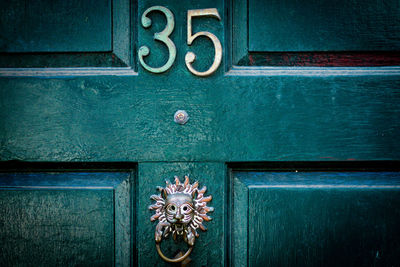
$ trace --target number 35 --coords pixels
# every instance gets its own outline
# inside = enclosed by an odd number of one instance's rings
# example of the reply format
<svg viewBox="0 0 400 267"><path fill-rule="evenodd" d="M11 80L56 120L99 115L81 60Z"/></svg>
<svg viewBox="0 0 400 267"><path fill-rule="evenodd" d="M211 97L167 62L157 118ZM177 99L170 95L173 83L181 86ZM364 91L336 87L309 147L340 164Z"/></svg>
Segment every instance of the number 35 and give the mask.
<svg viewBox="0 0 400 267"><path fill-rule="evenodd" d="M147 9L143 14L141 20L143 28L149 28L151 25L151 19L146 15L153 11L159 11L163 13L167 20L167 24L163 31L154 34L154 39L163 43L167 46L169 53L168 61L162 66L157 68L151 67L144 62L144 58L150 54L150 49L146 46L141 46L138 52L139 60L143 68L153 73L161 73L167 71L174 63L176 56L176 48L174 43L169 37L172 32L173 32L175 24L173 13L168 8L161 6L154 6ZM187 52L185 59L186 66L192 74L203 77L208 76L215 72L218 68L221 62L222 56L222 47L218 38L213 34L207 31L203 31L192 34L192 18L205 16L214 18L221 20L219 13L216 8L210 8L208 9L188 10L187 15L188 15L187 22L187 44L190 46L197 37L202 36L208 37L213 43L215 50L215 54L213 63L207 71L201 72L195 70L192 65L196 58L196 55L192 52Z"/></svg>

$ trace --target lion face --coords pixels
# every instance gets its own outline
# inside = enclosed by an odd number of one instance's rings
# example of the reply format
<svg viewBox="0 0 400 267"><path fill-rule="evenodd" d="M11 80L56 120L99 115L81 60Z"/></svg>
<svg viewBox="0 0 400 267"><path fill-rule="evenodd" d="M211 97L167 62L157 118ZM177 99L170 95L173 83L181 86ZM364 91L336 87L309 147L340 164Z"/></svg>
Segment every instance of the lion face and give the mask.
<svg viewBox="0 0 400 267"><path fill-rule="evenodd" d="M177 193L173 195L168 195L166 199L164 208L166 216L166 220L170 223L175 224L173 223L183 224L187 225L193 220L195 207L194 206L193 200L191 196L187 194Z"/></svg>
<svg viewBox="0 0 400 267"><path fill-rule="evenodd" d="M206 213L213 211L213 207L208 207L207 204L213 198L210 196L205 197L204 194L206 190L205 185L202 189L198 189L198 182L191 184L189 182L189 177L185 175L185 180L182 184L177 176L174 185L167 181L165 188L159 187L160 194L151 196L152 201L153 200L157 202L149 207L150 210L154 210L155 214L151 217L151 221L160 220L156 226L155 237L156 242L161 242L161 239L171 234L175 240L177 236L182 236L189 245L193 245L195 241L195 238L200 235L196 231L199 227L202 231L206 231L206 227L203 225L203 221L209 221L212 219Z"/></svg>

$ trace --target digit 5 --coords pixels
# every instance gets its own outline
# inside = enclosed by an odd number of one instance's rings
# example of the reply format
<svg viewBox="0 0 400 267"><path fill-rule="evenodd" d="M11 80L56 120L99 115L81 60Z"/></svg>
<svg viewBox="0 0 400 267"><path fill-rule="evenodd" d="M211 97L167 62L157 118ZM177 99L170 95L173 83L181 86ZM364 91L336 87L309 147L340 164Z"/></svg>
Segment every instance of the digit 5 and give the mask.
<svg viewBox="0 0 400 267"><path fill-rule="evenodd" d="M208 76L215 72L218 68L221 62L222 56L222 48L221 44L219 40L215 35L211 33L206 31L202 31L192 35L192 17L199 17L203 16L212 17L221 20L221 18L216 8L210 8L207 9L188 10L187 27L187 44L190 46L195 39L200 36L205 36L211 39L214 45L215 51L214 61L210 68L206 71L202 72L197 71L193 68L191 64L195 61L196 55L192 52L187 52L185 57L185 61L186 65L190 72L195 75L203 77Z"/></svg>

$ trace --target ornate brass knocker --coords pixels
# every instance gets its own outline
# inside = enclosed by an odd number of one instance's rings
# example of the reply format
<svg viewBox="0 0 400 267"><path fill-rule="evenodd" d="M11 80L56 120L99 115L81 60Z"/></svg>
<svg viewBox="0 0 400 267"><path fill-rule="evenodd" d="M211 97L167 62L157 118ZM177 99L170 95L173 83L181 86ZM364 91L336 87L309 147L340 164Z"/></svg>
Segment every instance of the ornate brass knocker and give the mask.
<svg viewBox="0 0 400 267"><path fill-rule="evenodd" d="M206 214L215 210L207 206L207 202L212 201L212 196L204 196L206 189L205 185L202 189L198 189L198 182L191 184L189 182L189 177L185 176L184 184L180 182L179 178L175 175L175 183L173 184L166 180L166 187L157 187L161 194L150 196L156 203L149 206L149 210L155 210L155 214L149 220L154 221L158 219L158 223L155 230L155 239L157 251L161 258L166 261L174 263L181 262L187 258L193 249L195 238L199 236L196 230L199 228L204 231L208 229L201 223L204 221L209 221L213 219ZM172 259L165 256L161 251L160 244L164 238L168 237L171 234L176 242L178 238L182 238L187 243L189 247L186 253L181 257Z"/></svg>

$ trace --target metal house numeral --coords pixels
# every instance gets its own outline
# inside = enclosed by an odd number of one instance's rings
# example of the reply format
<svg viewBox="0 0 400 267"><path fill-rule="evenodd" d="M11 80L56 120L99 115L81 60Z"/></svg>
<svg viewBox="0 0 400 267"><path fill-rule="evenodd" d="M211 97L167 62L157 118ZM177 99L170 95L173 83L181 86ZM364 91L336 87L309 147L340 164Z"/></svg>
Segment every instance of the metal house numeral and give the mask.
<svg viewBox="0 0 400 267"><path fill-rule="evenodd" d="M154 6L147 9L143 14L141 20L143 28L149 28L152 22L149 17L147 17L148 13L155 11L160 11L165 15L167 20L167 24L163 31L154 34L154 39L164 43L168 48L169 54L169 58L167 62L163 66L156 68L151 67L145 63L143 57L150 55L150 49L146 46L141 46L138 52L139 60L142 66L147 70L153 73L162 73L168 70L173 64L175 60L176 56L176 49L175 45L169 37L172 32L173 32L175 24L174 17L173 13L167 8L162 6Z"/></svg>
<svg viewBox="0 0 400 267"><path fill-rule="evenodd" d="M214 45L215 51L214 61L212 65L208 70L203 72L199 72L194 69L191 64L195 61L196 55L192 52L188 52L185 57L185 61L186 65L190 72L195 75L204 77L210 75L216 71L219 66L221 62L222 56L222 47L220 42L218 38L213 34L209 32L203 31L197 33L192 36L192 17L196 17L207 16L216 18L219 20L221 20L220 16L216 8L211 8L209 9L188 10L187 27L187 44L191 45L196 38L200 36L205 36L211 39Z"/></svg>
<svg viewBox="0 0 400 267"><path fill-rule="evenodd" d="M141 20L143 28L149 28L151 25L151 20L147 15L153 11L159 11L163 13L167 20L167 24L163 31L154 34L154 39L163 43L168 47L169 55L168 61L162 67L152 67L144 62L144 58L150 54L150 49L146 46L141 46L138 52L139 60L143 68L152 73L162 73L171 68L176 58L176 47L173 41L169 37L172 32L173 32L175 24L173 13L167 8L162 6L154 6L145 10L142 16ZM192 18L197 17L210 17L222 20L216 8L209 8L205 9L188 10L187 15L187 45L190 46L197 37L202 36L208 37L213 43L215 51L214 61L210 68L206 71L202 72L197 71L192 67L192 63L196 60L196 55L192 52L187 52L185 59L186 66L191 73L197 76L204 77L209 76L217 70L222 60L222 48L220 40L212 33L205 31L198 32L194 34L192 32Z"/></svg>

